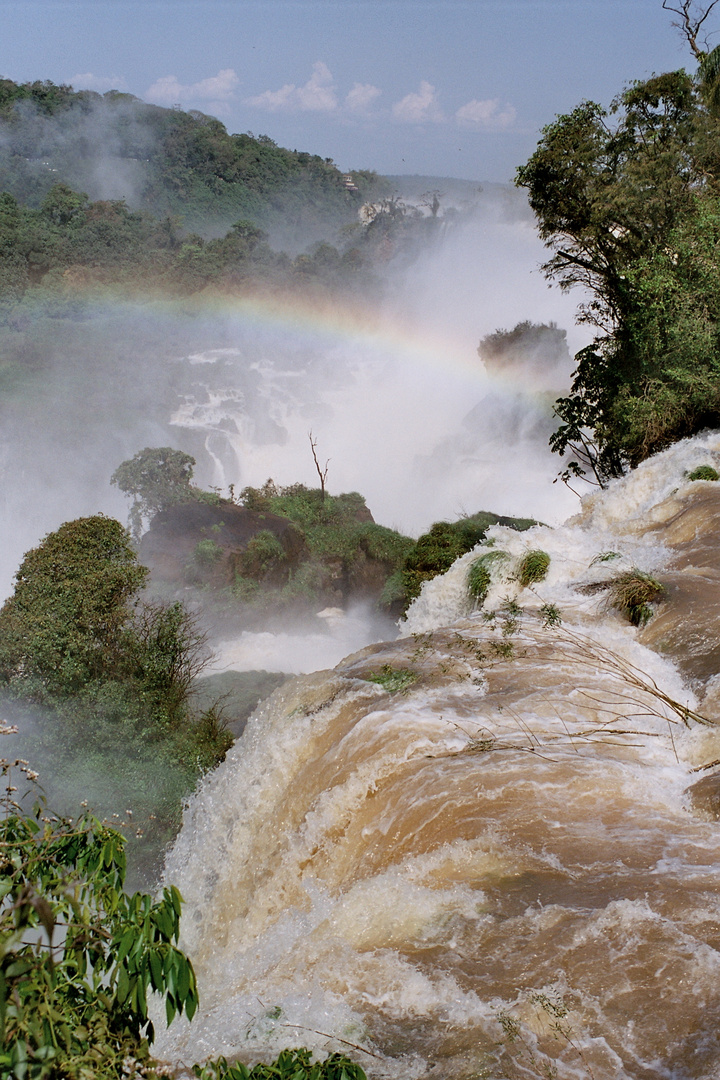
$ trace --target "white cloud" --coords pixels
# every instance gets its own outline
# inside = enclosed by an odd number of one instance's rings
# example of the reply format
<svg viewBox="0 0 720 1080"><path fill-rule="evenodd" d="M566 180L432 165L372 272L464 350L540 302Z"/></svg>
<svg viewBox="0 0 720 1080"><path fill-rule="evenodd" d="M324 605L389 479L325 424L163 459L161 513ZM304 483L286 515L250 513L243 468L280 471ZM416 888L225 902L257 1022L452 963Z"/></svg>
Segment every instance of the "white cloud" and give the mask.
<svg viewBox="0 0 720 1080"><path fill-rule="evenodd" d="M128 88L125 79L117 75L109 77L97 76L90 72L82 74L76 74L66 81L76 90L86 89L96 91L102 93L112 89L119 90L124 90Z"/></svg>
<svg viewBox="0 0 720 1080"><path fill-rule="evenodd" d="M359 112L365 111L371 104L381 93L380 89L370 84L365 84L355 83L352 88L348 93L345 100L345 104L350 111Z"/></svg>
<svg viewBox="0 0 720 1080"><path fill-rule="evenodd" d="M299 88L298 95L301 109L315 111L331 111L337 108L337 99L335 94L333 77L327 66L322 62L318 62L313 65L313 75L304 87Z"/></svg>
<svg viewBox="0 0 720 1080"><path fill-rule="evenodd" d="M188 85L182 84L175 75L162 76L147 91L145 97L158 104L183 104L203 101L212 103L217 106L232 101L239 83L239 79L234 69L222 69L216 75Z"/></svg>
<svg viewBox="0 0 720 1080"><path fill-rule="evenodd" d="M276 91L268 90L246 100L246 104L274 112L283 110L296 111L335 112L339 107L333 77L325 62L319 61L313 65L313 73L307 83L299 87L294 84L286 84Z"/></svg>
<svg viewBox="0 0 720 1080"><path fill-rule="evenodd" d="M499 98L482 100L474 99L459 108L455 114L455 119L460 126L471 128L490 130L497 130L504 129L512 125L516 118L516 109L511 105L507 103L501 108Z"/></svg>
<svg viewBox="0 0 720 1080"><path fill-rule="evenodd" d="M435 87L423 80L418 93L410 93L401 100L393 105L392 112L395 118L401 121L416 123L428 121L439 122L443 120L444 116L437 100Z"/></svg>

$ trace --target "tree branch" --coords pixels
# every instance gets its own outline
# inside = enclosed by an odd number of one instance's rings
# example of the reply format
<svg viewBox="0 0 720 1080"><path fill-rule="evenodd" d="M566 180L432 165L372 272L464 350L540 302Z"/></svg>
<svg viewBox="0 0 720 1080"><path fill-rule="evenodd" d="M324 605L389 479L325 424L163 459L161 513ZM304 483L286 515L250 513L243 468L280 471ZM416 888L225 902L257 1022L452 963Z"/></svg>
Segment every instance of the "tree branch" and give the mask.
<svg viewBox="0 0 720 1080"><path fill-rule="evenodd" d="M704 48L700 47L697 40L701 27L719 1L715 0L699 8L698 14L693 11L693 0L678 0L680 6L674 6L667 0L663 0L662 6L664 10L670 11L679 16L680 21L675 21L671 24L678 29L686 39L696 59L701 62L708 52L708 42L706 37L703 42Z"/></svg>

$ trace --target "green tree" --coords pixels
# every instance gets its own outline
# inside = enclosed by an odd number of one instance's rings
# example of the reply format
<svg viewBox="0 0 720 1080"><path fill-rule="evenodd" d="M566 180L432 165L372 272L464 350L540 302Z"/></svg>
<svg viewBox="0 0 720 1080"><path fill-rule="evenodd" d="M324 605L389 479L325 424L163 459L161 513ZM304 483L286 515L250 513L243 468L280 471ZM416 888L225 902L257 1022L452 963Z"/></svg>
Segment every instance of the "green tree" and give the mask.
<svg viewBox="0 0 720 1080"><path fill-rule="evenodd" d="M67 523L26 554L16 576L15 591L0 610L0 690L6 715L14 715L20 727L13 752L36 761L46 774L54 805L71 815L77 812L78 790L84 791L101 814L132 807L139 832L131 841L134 871L154 875L161 850L180 826L182 799L189 794L199 776L221 760L232 742L218 701L195 705L192 699L194 684L209 659L206 638L193 615L180 603L164 604L142 600L138 593L147 578L147 568L139 564L126 530L114 520L98 516Z"/></svg>
<svg viewBox="0 0 720 1080"><path fill-rule="evenodd" d="M180 603L165 605L139 601L138 592L146 582L148 570L138 562L127 531L117 521L99 515L66 523L26 554L15 577L15 591L0 610L0 679L15 696L51 705L79 721L87 714L105 714L138 724L150 737L187 719L187 703L192 683L209 658L204 633L198 629L194 618Z"/></svg>
<svg viewBox="0 0 720 1080"><path fill-rule="evenodd" d="M80 222L89 205L89 199L86 194L76 192L65 183L58 183L53 186L44 198L41 207L42 213L50 219L55 225L67 225L72 222Z"/></svg>
<svg viewBox="0 0 720 1080"><path fill-rule="evenodd" d="M169 447L151 448L147 447L140 451L132 458L121 463L111 477L111 483L117 486L125 494L134 498L130 513L130 522L133 533L137 540L141 532L143 520L168 507L192 499L195 491L190 482L196 462L192 456Z"/></svg>
<svg viewBox="0 0 720 1080"><path fill-rule="evenodd" d="M682 70L635 83L615 100L609 112L589 101L549 125L529 162L518 170L517 183L527 189L541 235L553 253L543 270L565 290L580 285L590 293L590 300L579 307L580 318L600 331L592 345L579 353L571 393L555 405L561 424L550 442L554 450L576 454L568 472L581 472L588 463L599 479L618 474L679 435L698 430L698 424L720 420L713 408L685 424L667 424L658 438L644 430L639 407L635 412L632 436L620 429L628 412L627 402L673 395L681 355L649 348L649 326L655 326L655 346L662 340L661 323L669 330L668 313L656 278L654 294L641 286L641 272L664 263L664 278L682 275L669 270L666 257L674 236L690 237L717 204L718 192L707 165L717 123L706 107L696 82ZM713 353L695 348L684 361L715 383ZM685 312L696 323L706 320L712 307L703 294Z"/></svg>
<svg viewBox="0 0 720 1080"><path fill-rule="evenodd" d="M555 323L538 324L523 320L511 330L499 329L481 339L477 351L480 358L490 370L502 371L515 363L536 364L546 367L551 367L569 359L566 331L559 329Z"/></svg>
<svg viewBox="0 0 720 1080"><path fill-rule="evenodd" d="M14 592L0 610L0 679L23 695L41 700L74 695L91 682L118 674L126 650L125 635L133 614L133 598L146 581L148 569L139 564L126 530L116 520L99 515L66 523L26 554L16 574Z"/></svg>

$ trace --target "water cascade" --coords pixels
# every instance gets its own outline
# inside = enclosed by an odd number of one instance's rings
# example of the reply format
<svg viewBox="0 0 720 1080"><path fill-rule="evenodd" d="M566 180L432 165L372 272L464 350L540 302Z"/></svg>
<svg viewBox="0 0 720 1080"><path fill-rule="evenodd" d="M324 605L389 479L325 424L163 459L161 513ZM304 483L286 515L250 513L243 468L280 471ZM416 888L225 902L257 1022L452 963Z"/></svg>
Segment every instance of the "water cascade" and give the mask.
<svg viewBox="0 0 720 1080"><path fill-rule="evenodd" d="M709 764L720 760L717 643L720 560L713 538L720 509L720 485L686 478L698 463L720 463L720 435L708 435L680 444L586 501L581 514L560 528L538 527L522 535L500 528L445 575L426 586L397 641L369 646L329 671L299 677L268 700L190 805L165 873L185 895L184 942L197 967L203 1000L191 1026L182 1021L160 1036L158 1051L169 1060L188 1062L219 1053L252 1061L292 1044L349 1051L372 1076L716 1078L720 1061L720 824L715 820L720 799ZM611 605L609 581L629 568L661 578L669 591L645 629L637 630ZM487 552L497 552L483 609L472 608L466 591L469 567ZM517 572L524 554L534 548L551 556L547 578L523 589Z"/></svg>

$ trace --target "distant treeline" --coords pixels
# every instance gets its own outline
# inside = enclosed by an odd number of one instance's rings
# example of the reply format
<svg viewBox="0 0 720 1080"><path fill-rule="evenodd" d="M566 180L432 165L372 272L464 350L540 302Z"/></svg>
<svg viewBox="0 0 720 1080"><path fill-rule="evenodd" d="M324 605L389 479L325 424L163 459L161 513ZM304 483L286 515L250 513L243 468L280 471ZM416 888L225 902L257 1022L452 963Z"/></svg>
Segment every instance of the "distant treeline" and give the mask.
<svg viewBox="0 0 720 1080"><path fill-rule="evenodd" d="M266 234L249 220L238 221L224 237L207 241L197 234L184 234L173 218L156 219L149 215L129 210L124 201L90 201L87 196L61 183L50 188L38 209L27 207L6 191L0 195L0 320L9 325L40 308L48 315L64 313L89 289L106 286L147 287L186 296L213 284L224 288L248 286L326 287L339 288L361 282L366 289L371 281L362 256L354 248L343 255L330 244L320 243L310 253L293 258L270 249Z"/></svg>
<svg viewBox="0 0 720 1080"><path fill-rule="evenodd" d="M82 297L106 287L186 295L209 289L239 291L257 289L359 295L366 300L377 295L377 269L399 254L413 253L448 225L454 215L412 209L388 194L389 182L366 170L344 177L330 159L278 147L268 136L229 135L221 122L200 112L158 108L116 91L103 95L46 82L20 84L0 79L0 323L21 330L29 315L65 316L82 306Z"/></svg>
<svg viewBox="0 0 720 1080"><path fill-rule="evenodd" d="M126 197L132 206L158 217L178 216L187 230L214 236L226 231L236 220L247 218L266 230L278 227L287 235L318 238L354 219L360 203L388 194L388 184L371 171L353 172L351 187L330 158L278 147L267 135L229 134L221 121L195 110L189 112L147 104L132 95L111 91L104 95L44 81L20 84L0 79L0 187L31 207L38 208L58 180L87 193L92 200Z"/></svg>

